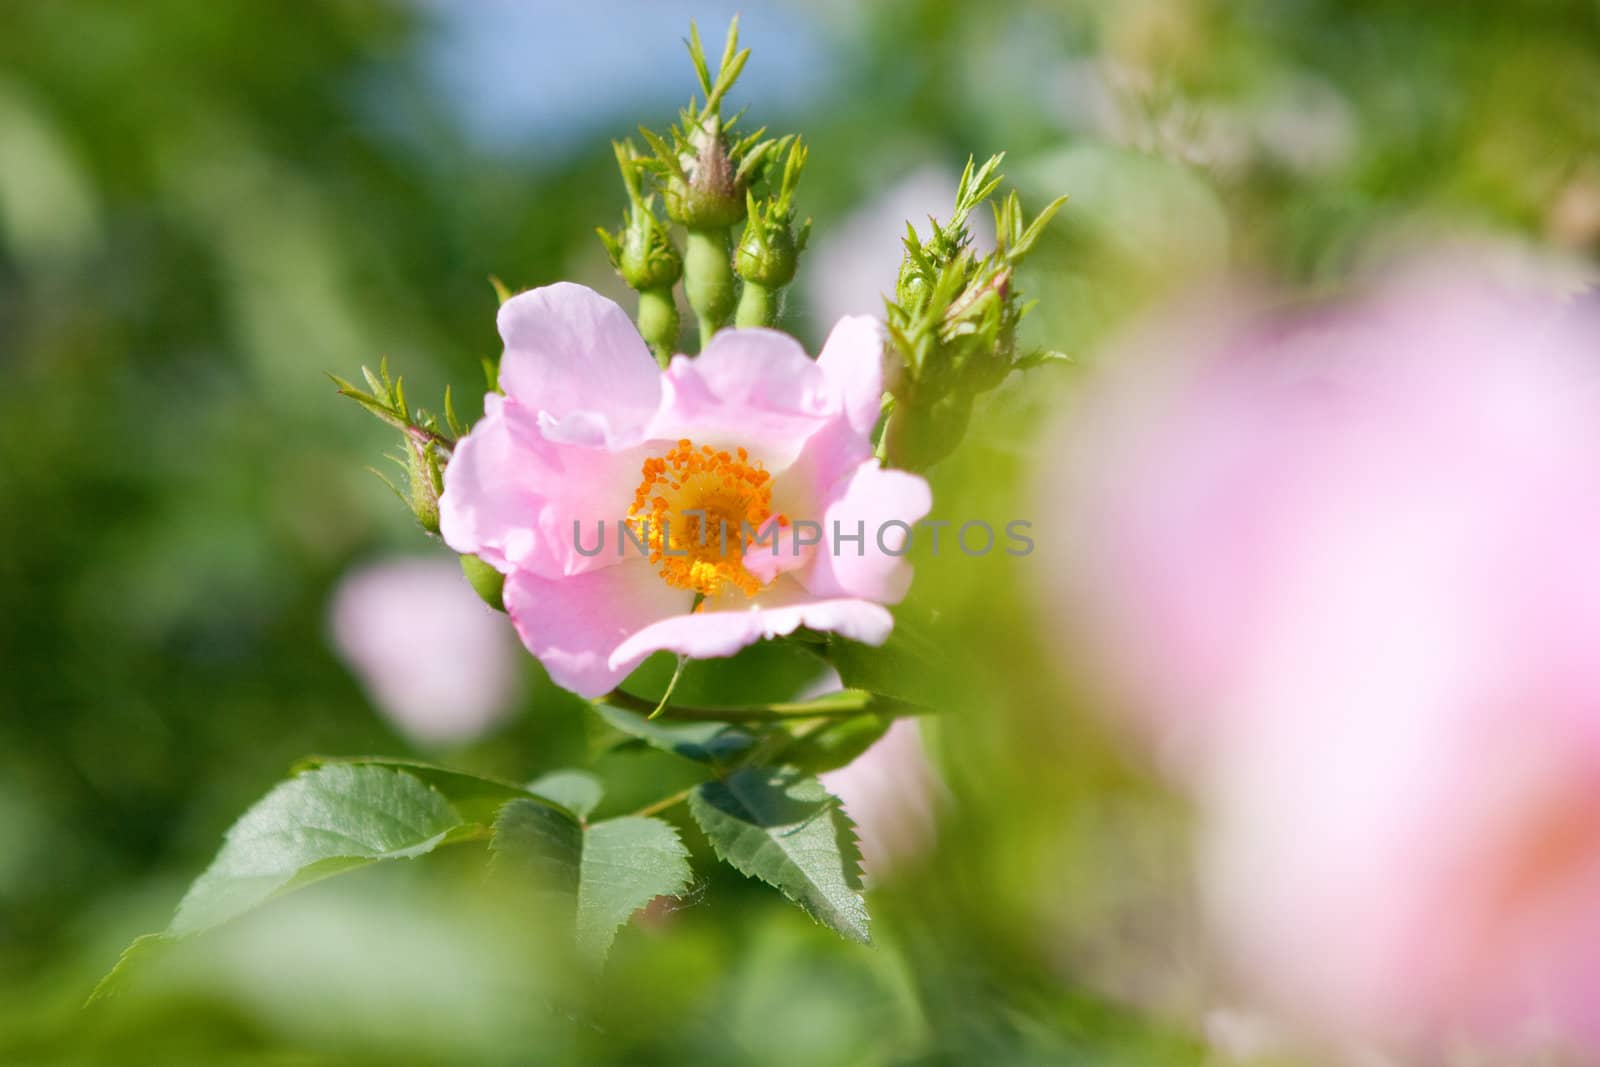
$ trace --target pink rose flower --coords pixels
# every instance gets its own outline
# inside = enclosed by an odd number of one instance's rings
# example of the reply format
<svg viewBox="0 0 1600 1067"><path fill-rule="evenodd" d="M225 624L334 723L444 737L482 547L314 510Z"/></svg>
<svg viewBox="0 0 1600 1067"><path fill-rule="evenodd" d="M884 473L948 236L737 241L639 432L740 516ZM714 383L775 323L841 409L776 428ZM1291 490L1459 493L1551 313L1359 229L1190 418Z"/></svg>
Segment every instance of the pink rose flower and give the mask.
<svg viewBox="0 0 1600 1067"><path fill-rule="evenodd" d="M1124 379L1081 413L1086 474L1061 504L1089 534L1067 589L1140 725L1195 794L1202 819L1201 880L1218 940L1252 990L1310 1028L1426 1056L1468 1044L1507 1050L1566 1041L1600 1054L1600 626L1600 333L1574 304L1510 290L1471 272L1437 270L1403 277L1355 306L1248 326L1211 319L1165 335L1190 356L1155 373L1137 348L1123 354Z"/></svg>
<svg viewBox="0 0 1600 1067"><path fill-rule="evenodd" d="M1209 293L1204 312L1182 311L1149 325L1101 360L1107 370L1069 417L1052 454L1070 456L1067 479L1052 473L1044 491L1070 562L1054 573L1053 594L1068 604L1139 728L1175 770L1197 757L1236 715L1263 649L1281 643L1287 610L1318 553L1361 536L1376 541L1405 514L1417 485L1502 507L1514 492L1551 499L1539 477L1578 479L1600 375L1587 371L1593 339L1577 305L1473 276L1429 268L1393 275L1385 288L1357 305L1292 316L1252 315L1250 300Z"/></svg>
<svg viewBox="0 0 1600 1067"><path fill-rule="evenodd" d="M503 618L474 593L454 558L400 557L357 566L340 580L330 601L331 638L336 651L360 680L376 707L404 733L423 744L462 743L488 732L512 710L521 693L521 655Z"/></svg>
<svg viewBox="0 0 1600 1067"><path fill-rule="evenodd" d="M442 535L455 551L478 555L506 575L504 602L520 637L556 682L588 698L607 693L652 652L665 650L696 658L727 656L748 644L808 626L876 645L887 639L893 620L885 606L903 597L911 578L900 528L926 515L932 499L922 478L878 467L870 437L882 397L882 333L873 319L842 319L814 362L791 337L767 329L724 330L694 359L679 356L661 372L623 309L583 286L562 283L522 293L502 305L498 321L505 346L498 393L486 397L484 418L459 443L446 471L441 507ZM618 534L618 521L645 536L647 554ZM797 526L816 523L823 543L808 547Z"/></svg>

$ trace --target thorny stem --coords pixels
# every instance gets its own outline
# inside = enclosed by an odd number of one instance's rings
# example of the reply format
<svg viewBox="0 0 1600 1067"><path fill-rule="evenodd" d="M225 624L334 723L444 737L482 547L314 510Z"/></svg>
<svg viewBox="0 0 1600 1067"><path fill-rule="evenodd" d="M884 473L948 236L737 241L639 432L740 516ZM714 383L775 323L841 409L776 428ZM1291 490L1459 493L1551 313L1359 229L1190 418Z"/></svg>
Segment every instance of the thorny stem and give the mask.
<svg viewBox="0 0 1600 1067"><path fill-rule="evenodd" d="M420 444L433 444L444 452L447 456L452 452L456 442L452 439L441 434L411 422L407 422L403 429L407 436Z"/></svg>

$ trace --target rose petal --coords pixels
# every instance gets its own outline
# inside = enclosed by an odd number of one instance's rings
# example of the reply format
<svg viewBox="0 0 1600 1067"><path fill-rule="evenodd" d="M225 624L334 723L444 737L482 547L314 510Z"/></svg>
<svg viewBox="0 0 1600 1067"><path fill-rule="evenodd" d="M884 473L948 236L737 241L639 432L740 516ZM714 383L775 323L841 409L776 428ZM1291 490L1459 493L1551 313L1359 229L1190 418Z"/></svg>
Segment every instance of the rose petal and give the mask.
<svg viewBox="0 0 1600 1067"><path fill-rule="evenodd" d="M550 580L519 570L508 577L504 592L505 606L525 646L538 658L555 683L588 699L610 692L643 658L643 654L627 662L618 658L619 644L661 620L686 611L692 604L692 594L662 582L647 561L634 557L614 567Z"/></svg>
<svg viewBox="0 0 1600 1067"><path fill-rule="evenodd" d="M485 415L458 444L445 473L445 489L441 499L441 535L454 551L477 555L504 573L520 567L551 578L615 564L615 521L624 518L639 478L645 447L618 450L550 441L539 421L523 404L491 394L485 400ZM577 552L573 523L580 523L585 549L595 545L595 523L606 523L607 549L592 557Z"/></svg>
<svg viewBox="0 0 1600 1067"><path fill-rule="evenodd" d="M912 577L910 566L903 557L911 536L909 528L931 510L931 492L925 480L908 472L880 469L874 460L861 464L836 491L823 517L823 543L798 578L809 592L820 597L840 596L861 597L884 603L896 603L905 595Z"/></svg>
<svg viewBox="0 0 1600 1067"><path fill-rule="evenodd" d="M816 363L838 392L851 426L863 435L870 434L880 414L883 390L883 366L886 332L882 323L872 316L856 315L840 319L825 342Z"/></svg>
<svg viewBox="0 0 1600 1067"><path fill-rule="evenodd" d="M651 354L623 308L585 286L559 283L518 294L501 306L497 321L505 346L499 377L507 396L560 422L575 414L604 420L610 438L634 438L655 412L661 397L660 376Z"/></svg>
<svg viewBox="0 0 1600 1067"><path fill-rule="evenodd" d="M803 626L840 635L873 646L887 641L894 619L885 607L865 600L848 598L813 600L794 582L785 578L758 596L746 607L676 615L643 628L621 643L613 654L611 664L627 671L653 652L665 650L696 658L725 657L762 639L786 635Z"/></svg>
<svg viewBox="0 0 1600 1067"><path fill-rule="evenodd" d="M665 399L648 435L653 438L672 441L684 438L719 447L745 447L775 473L792 463L810 436L842 411L841 401L824 374L792 337L765 328L720 331L698 358L676 357L664 375Z"/></svg>
<svg viewBox="0 0 1600 1067"><path fill-rule="evenodd" d="M772 513L789 518L792 526L778 531L777 545L750 543L742 560L747 570L764 582L771 582L778 574L799 570L807 566L817 551L817 546L796 546L793 523L801 521L823 523L831 492L838 491L845 476L864 463L873 463L870 438L854 429L844 417L837 417L826 424L807 439L798 458L774 479L772 485Z"/></svg>

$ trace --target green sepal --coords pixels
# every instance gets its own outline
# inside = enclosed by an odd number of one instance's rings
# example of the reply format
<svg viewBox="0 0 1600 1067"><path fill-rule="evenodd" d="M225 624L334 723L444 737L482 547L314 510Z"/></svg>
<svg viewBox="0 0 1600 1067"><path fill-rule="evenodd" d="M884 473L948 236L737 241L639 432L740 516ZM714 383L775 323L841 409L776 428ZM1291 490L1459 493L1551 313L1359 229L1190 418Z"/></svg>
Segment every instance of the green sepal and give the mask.
<svg viewBox="0 0 1600 1067"><path fill-rule="evenodd" d="M374 756L346 757L310 756L297 762L290 770L293 775L331 766L373 766L403 771L423 781L446 797L467 821L483 824L491 823L501 805L509 800L538 796L531 789L497 777L459 770L428 762L396 757Z"/></svg>
<svg viewBox="0 0 1600 1067"><path fill-rule="evenodd" d="M495 610L504 612L503 592L505 576L500 572L477 556L471 555L461 555L460 560L461 568L470 585L483 601Z"/></svg>

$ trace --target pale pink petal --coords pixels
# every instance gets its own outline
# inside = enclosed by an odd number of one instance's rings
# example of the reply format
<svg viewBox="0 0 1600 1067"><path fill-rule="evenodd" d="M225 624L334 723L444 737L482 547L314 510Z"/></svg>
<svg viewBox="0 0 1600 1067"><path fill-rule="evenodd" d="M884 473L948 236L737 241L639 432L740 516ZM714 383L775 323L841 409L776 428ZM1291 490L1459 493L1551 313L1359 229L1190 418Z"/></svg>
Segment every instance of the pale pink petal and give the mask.
<svg viewBox="0 0 1600 1067"><path fill-rule="evenodd" d="M401 557L359 566L341 578L330 603L331 636L336 650L362 683L377 708L405 733L422 744L463 742L484 734L511 710L520 690L520 651L505 618L482 602L468 584L456 559L446 557Z"/></svg>
<svg viewBox="0 0 1600 1067"><path fill-rule="evenodd" d="M814 630L830 632L870 645L882 645L893 628L892 616L883 606L864 600L847 598L812 600L794 582L785 579L759 594L749 606L676 615L639 630L617 647L611 662L628 671L652 652L665 650L696 658L726 657L749 645L764 639L787 635L803 626Z"/></svg>
<svg viewBox="0 0 1600 1067"><path fill-rule="evenodd" d="M769 329L738 329L720 331L698 358L676 357L664 375L665 400L648 433L651 438L670 441L688 438L699 444L724 448L745 447L775 473L790 465L808 438L842 410L839 398L823 372L791 337Z"/></svg>
<svg viewBox="0 0 1600 1067"><path fill-rule="evenodd" d="M507 396L560 422L576 413L590 421L603 418L612 436L621 439L638 432L654 413L661 397L658 367L624 309L587 287L570 283L559 283L518 294L501 306L497 321L505 346L499 377Z"/></svg>
<svg viewBox="0 0 1600 1067"><path fill-rule="evenodd" d="M1520 294L1459 250L1423 273L1396 277L1368 297L1306 313L1215 320L1214 308L1097 363L1112 377L1070 421L1082 431L1073 449L1047 452L1076 474L1054 513L1077 560L1061 590L1076 609L1069 625L1098 642L1088 653L1165 761L1191 790L1202 822L1200 896L1234 979L1300 1029L1384 1045L1399 1062L1597 1060L1596 992L1600 992L1600 560L1596 337L1553 293Z"/></svg>
<svg viewBox="0 0 1600 1067"><path fill-rule="evenodd" d="M772 512L794 520L822 523L831 492L840 487L845 476L864 463L873 462L871 439L859 432L843 417L832 419L808 438L796 460L774 478L772 485ZM803 569L816 553L816 546L796 547L792 534L786 530L780 535L776 553L772 545L752 543L747 548L743 561L747 570L764 582L770 582L779 574Z"/></svg>
<svg viewBox="0 0 1600 1067"><path fill-rule="evenodd" d="M528 418L513 405L509 411L503 397L493 393L485 396L485 413L472 430L457 443L445 472L445 489L440 501L441 536L452 549L463 554L476 554L503 572L533 552L533 536L526 523L527 501L537 497L540 464L529 458L538 454L525 443L528 438L538 439L536 426L530 425L520 434L513 426L518 420Z"/></svg>
<svg viewBox="0 0 1600 1067"><path fill-rule="evenodd" d="M621 564L573 576L546 580L521 570L509 575L504 590L505 605L525 646L538 658L555 683L586 698L599 697L614 688L644 656L623 663L617 653L629 635L690 608L693 595L662 582L647 561L632 556Z"/></svg>
<svg viewBox="0 0 1600 1067"><path fill-rule="evenodd" d="M639 480L645 449L638 447L618 451L550 441L532 412L519 403L492 394L485 399L485 415L458 444L445 473L445 490L441 498L441 535L456 552L477 555L504 573L520 567L550 577L608 566L619 558L613 550L586 557L575 548L574 523L580 523L585 548L594 546L596 523L605 522L609 536L616 520L623 518Z"/></svg>
<svg viewBox="0 0 1600 1067"><path fill-rule="evenodd" d="M763 584L770 584L780 575L799 570L806 566L816 551L816 545L798 545L794 537L792 526L786 527L772 520L760 528L760 537L749 542L742 557L742 563L746 570Z"/></svg>
<svg viewBox="0 0 1600 1067"><path fill-rule="evenodd" d="M851 426L862 435L870 434L880 414L884 384L883 366L886 331L881 322L872 316L859 315L841 318L831 332L818 357L817 364L839 393Z"/></svg>
<svg viewBox="0 0 1600 1067"><path fill-rule="evenodd" d="M905 594L912 578L911 569L905 559L911 527L930 512L932 495L925 479L904 471L879 469L874 460L860 465L836 491L822 518L825 551L819 550L798 578L812 595L861 597L884 603L897 603Z"/></svg>

